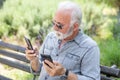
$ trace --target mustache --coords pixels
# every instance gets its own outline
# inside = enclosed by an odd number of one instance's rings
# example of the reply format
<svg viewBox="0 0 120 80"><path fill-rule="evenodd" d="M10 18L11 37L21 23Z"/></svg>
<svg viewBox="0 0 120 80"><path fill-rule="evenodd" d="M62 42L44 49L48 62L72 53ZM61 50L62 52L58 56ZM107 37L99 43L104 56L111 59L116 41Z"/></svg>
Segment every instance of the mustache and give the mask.
<svg viewBox="0 0 120 80"><path fill-rule="evenodd" d="M58 31L53 31L57 34L64 34Z"/></svg>

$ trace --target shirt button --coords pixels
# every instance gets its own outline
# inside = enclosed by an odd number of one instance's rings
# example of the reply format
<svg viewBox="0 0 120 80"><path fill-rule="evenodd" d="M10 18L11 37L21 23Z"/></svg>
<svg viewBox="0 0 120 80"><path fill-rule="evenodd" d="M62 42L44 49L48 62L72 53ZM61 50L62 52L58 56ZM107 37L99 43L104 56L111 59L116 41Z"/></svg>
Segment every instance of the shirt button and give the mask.
<svg viewBox="0 0 120 80"><path fill-rule="evenodd" d="M50 75L46 75L45 78L45 80L47 80L49 76Z"/></svg>
<svg viewBox="0 0 120 80"><path fill-rule="evenodd" d="M48 79L46 75L45 80L47 80Z"/></svg>

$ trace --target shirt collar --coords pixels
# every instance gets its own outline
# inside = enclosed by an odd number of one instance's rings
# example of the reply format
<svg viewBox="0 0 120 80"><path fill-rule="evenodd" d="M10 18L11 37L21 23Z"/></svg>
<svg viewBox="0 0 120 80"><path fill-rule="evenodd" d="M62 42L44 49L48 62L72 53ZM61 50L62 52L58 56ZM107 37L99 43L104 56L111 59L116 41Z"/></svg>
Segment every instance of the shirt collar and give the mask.
<svg viewBox="0 0 120 80"><path fill-rule="evenodd" d="M72 40L78 43L79 44L82 40L83 35L84 33L82 32L84 31L80 29L78 35Z"/></svg>

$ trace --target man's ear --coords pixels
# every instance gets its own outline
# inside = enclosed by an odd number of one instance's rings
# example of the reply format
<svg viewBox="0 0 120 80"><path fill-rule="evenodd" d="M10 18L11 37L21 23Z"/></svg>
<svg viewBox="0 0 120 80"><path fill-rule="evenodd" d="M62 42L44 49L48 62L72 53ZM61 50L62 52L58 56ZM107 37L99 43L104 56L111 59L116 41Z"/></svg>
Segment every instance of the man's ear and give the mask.
<svg viewBox="0 0 120 80"><path fill-rule="evenodd" d="M74 27L73 31L75 31L79 29L79 24L78 23L74 23Z"/></svg>

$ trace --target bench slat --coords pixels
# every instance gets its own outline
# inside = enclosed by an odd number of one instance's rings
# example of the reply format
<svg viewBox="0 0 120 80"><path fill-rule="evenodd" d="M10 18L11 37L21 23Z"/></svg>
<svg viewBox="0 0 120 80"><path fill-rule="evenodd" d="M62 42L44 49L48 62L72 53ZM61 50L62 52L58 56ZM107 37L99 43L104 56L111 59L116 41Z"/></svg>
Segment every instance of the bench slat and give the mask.
<svg viewBox="0 0 120 80"><path fill-rule="evenodd" d="M101 80L113 80L111 78L101 75Z"/></svg>
<svg viewBox="0 0 120 80"><path fill-rule="evenodd" d="M1 75L0 76L0 80L12 80L12 79L5 77Z"/></svg>
<svg viewBox="0 0 120 80"><path fill-rule="evenodd" d="M0 47L2 47L2 49L1 48L0 50L0 54L2 54L2 55L17 59L24 62L29 62L25 57L26 56L22 54L25 53L25 48L20 46L8 43L1 41L0 42ZM101 70L101 74L104 74L102 75L101 76L101 80L112 80L111 76L112 77L115 77L120 78L120 69L112 68L104 66L100 66ZM27 65L27 63L26 64L20 63L19 62L15 60L15 61L10 60L0 57L0 62L2 63L10 66L16 68L30 73L30 66ZM15 53L10 51L6 50L2 50L5 49L7 49L6 48L11 50L16 51ZM18 52L21 52L21 55L16 53L17 52ZM106 75L108 76L105 76Z"/></svg>
<svg viewBox="0 0 120 80"><path fill-rule="evenodd" d="M0 62L3 64L5 64L18 69L25 71L30 73L30 66L29 66L25 64L19 63L21 62L9 60L5 58L0 58Z"/></svg>
<svg viewBox="0 0 120 80"><path fill-rule="evenodd" d="M100 66L101 68L101 72L102 74L106 74L107 76L111 76L115 77L120 78L120 70L115 68L111 68L106 66Z"/></svg>
<svg viewBox="0 0 120 80"><path fill-rule="evenodd" d="M0 42L0 47L2 47L10 49L23 53L25 53L25 48L20 46L11 44L1 41Z"/></svg>
<svg viewBox="0 0 120 80"><path fill-rule="evenodd" d="M6 50L1 50L0 48L0 54L2 54L2 55L10 57L16 59L23 61L28 63L29 62L23 54L14 53Z"/></svg>

